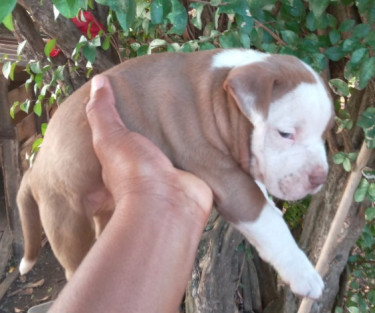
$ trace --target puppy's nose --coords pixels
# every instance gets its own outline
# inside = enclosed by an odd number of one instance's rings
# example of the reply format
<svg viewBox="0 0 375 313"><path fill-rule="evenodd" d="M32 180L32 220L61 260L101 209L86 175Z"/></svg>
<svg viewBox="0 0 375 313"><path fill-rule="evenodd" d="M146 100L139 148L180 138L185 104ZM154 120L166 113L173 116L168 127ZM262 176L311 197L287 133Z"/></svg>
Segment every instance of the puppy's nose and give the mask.
<svg viewBox="0 0 375 313"><path fill-rule="evenodd" d="M311 185L312 188L314 189L324 184L326 180L327 174L326 170L318 169L313 171L312 172L309 177L309 181Z"/></svg>

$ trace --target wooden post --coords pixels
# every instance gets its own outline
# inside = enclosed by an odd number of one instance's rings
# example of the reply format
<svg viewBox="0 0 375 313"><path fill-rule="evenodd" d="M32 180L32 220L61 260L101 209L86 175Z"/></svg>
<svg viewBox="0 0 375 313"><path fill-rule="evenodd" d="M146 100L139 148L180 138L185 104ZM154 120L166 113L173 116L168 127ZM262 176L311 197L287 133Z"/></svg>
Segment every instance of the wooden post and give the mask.
<svg viewBox="0 0 375 313"><path fill-rule="evenodd" d="M364 141L357 158L356 165L350 175L335 216L333 220L328 234L319 257L316 268L323 278L329 270L329 265L332 260L330 258L335 247L341 230L343 226L353 200L355 192L359 184L362 177L362 170L366 165L373 151L367 148ZM301 303L297 313L310 313L314 301L307 298L304 298Z"/></svg>
<svg viewBox="0 0 375 313"><path fill-rule="evenodd" d="M23 247L23 242L22 231L16 201L16 197L21 178L19 162L19 144L16 136L9 136L12 138L6 139L0 139L1 153L1 159L0 157L3 172L5 197L8 222L13 236L13 255L17 258L21 258ZM9 114L9 109L10 107L8 97L8 81L0 74L0 122L1 128L9 130L12 129L11 133L16 134L15 126L12 125L11 118Z"/></svg>

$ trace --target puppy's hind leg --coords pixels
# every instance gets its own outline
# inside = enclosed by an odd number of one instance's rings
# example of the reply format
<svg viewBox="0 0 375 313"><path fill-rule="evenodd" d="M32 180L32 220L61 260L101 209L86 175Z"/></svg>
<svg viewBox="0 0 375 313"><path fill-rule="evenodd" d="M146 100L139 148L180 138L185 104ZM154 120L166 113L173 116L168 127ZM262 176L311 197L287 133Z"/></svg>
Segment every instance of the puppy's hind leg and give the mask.
<svg viewBox="0 0 375 313"><path fill-rule="evenodd" d="M30 184L30 170L24 174L17 196L17 200L24 238L24 254L19 267L21 275L23 275L30 271L35 263L40 250L42 228L39 213L38 206L31 191Z"/></svg>
<svg viewBox="0 0 375 313"><path fill-rule="evenodd" d="M53 199L49 198L48 202L41 205L40 207L42 223L46 234L54 253L60 264L64 267L67 280L69 280L91 247L95 240L95 231L93 221L81 210L71 207L72 203L66 200L66 197L54 195Z"/></svg>

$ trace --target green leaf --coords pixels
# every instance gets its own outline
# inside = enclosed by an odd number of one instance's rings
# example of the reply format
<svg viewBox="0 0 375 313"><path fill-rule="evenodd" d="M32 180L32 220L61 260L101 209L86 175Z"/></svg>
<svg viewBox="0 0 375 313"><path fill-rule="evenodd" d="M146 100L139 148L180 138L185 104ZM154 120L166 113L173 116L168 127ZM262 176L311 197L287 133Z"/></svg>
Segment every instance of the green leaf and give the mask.
<svg viewBox="0 0 375 313"><path fill-rule="evenodd" d="M358 152L350 152L352 153L348 153L347 156L348 157L350 161L356 161L356 160L358 156Z"/></svg>
<svg viewBox="0 0 375 313"><path fill-rule="evenodd" d="M332 79L329 81L329 85L336 95L347 97L350 93L350 91L347 83L340 79Z"/></svg>
<svg viewBox="0 0 375 313"><path fill-rule="evenodd" d="M335 29L334 29L330 31L329 36L331 43L331 44L336 45L334 44L338 43L341 38L341 35L339 31Z"/></svg>
<svg viewBox="0 0 375 313"><path fill-rule="evenodd" d="M111 36L106 36L104 41L101 47L102 47L102 49L106 51L107 50L110 48Z"/></svg>
<svg viewBox="0 0 375 313"><path fill-rule="evenodd" d="M242 47L242 44L239 37L237 32L232 31L228 31L219 37L219 41L222 48L233 48L238 47L236 48Z"/></svg>
<svg viewBox="0 0 375 313"><path fill-rule="evenodd" d="M368 195L371 201L374 201L375 197L375 183L370 183L370 185L368 191Z"/></svg>
<svg viewBox="0 0 375 313"><path fill-rule="evenodd" d="M338 30L341 32L347 32L351 30L354 26L356 22L354 21L356 20L350 19L346 19L348 20L344 20L340 25Z"/></svg>
<svg viewBox="0 0 375 313"><path fill-rule="evenodd" d="M248 35L250 35L254 26L254 21L252 17L251 16L236 14L236 21L242 33L244 33Z"/></svg>
<svg viewBox="0 0 375 313"><path fill-rule="evenodd" d="M15 111L19 105L19 101L15 101L11 107L10 110L10 115L12 118L13 120L15 116Z"/></svg>
<svg viewBox="0 0 375 313"><path fill-rule="evenodd" d="M359 39L367 37L370 31L370 25L368 24L359 24L354 27L352 36Z"/></svg>
<svg viewBox="0 0 375 313"><path fill-rule="evenodd" d="M150 51L147 53L151 53L152 49L162 46L166 46L167 45L167 41L162 39L154 39L150 44L148 50Z"/></svg>
<svg viewBox="0 0 375 313"><path fill-rule="evenodd" d="M3 21L3 23L7 29L13 32L14 31L14 27L13 23L12 14L9 14Z"/></svg>
<svg viewBox="0 0 375 313"><path fill-rule="evenodd" d="M67 18L71 18L76 17L80 9L82 9L87 10L88 0L52 0L54 4L57 9L63 16Z"/></svg>
<svg viewBox="0 0 375 313"><path fill-rule="evenodd" d="M370 303L375 303L375 291L374 289L370 291L369 290L368 297ZM375 216L375 211L374 213L374 218Z"/></svg>
<svg viewBox="0 0 375 313"><path fill-rule="evenodd" d="M357 202L362 202L365 198L367 194L369 186L369 182L365 179L362 179L356 191L355 190L354 200Z"/></svg>
<svg viewBox="0 0 375 313"><path fill-rule="evenodd" d="M368 48L359 48L352 53L350 62L354 65L356 65L360 63L364 57L368 52Z"/></svg>
<svg viewBox="0 0 375 313"><path fill-rule="evenodd" d="M198 49L198 45L197 41L190 41L184 44L183 45L180 51L185 52L192 52L197 50Z"/></svg>
<svg viewBox="0 0 375 313"><path fill-rule="evenodd" d="M313 64L312 64L315 69L320 72L324 70L327 66L328 65L327 62L326 57L321 53L314 53L312 56L313 60Z"/></svg>
<svg viewBox="0 0 375 313"><path fill-rule="evenodd" d="M31 102L30 100L27 100L21 104L20 107L21 111L22 111L28 114L29 112L29 110Z"/></svg>
<svg viewBox="0 0 375 313"><path fill-rule="evenodd" d="M363 176L367 179L374 180L375 178L375 169L369 167L365 167L362 171Z"/></svg>
<svg viewBox="0 0 375 313"><path fill-rule="evenodd" d="M342 42L343 51L349 52L354 50L357 49L362 46L360 42L356 39L350 38L346 39Z"/></svg>
<svg viewBox="0 0 375 313"><path fill-rule="evenodd" d="M20 56L27 42L27 40L25 40L19 44L17 48L17 56Z"/></svg>
<svg viewBox="0 0 375 313"><path fill-rule="evenodd" d="M11 67L10 75L9 76L11 80L14 80L14 76L15 70L17 66L18 62L13 62L11 66Z"/></svg>
<svg viewBox="0 0 375 313"><path fill-rule="evenodd" d="M162 24L165 18L171 10L172 8L171 1L169 0L153 0L151 4L151 23L155 25Z"/></svg>
<svg viewBox="0 0 375 313"><path fill-rule="evenodd" d="M251 40L248 34L241 32L240 35L240 40L243 48L248 49L250 49L251 44Z"/></svg>
<svg viewBox="0 0 375 313"><path fill-rule="evenodd" d="M33 108L34 113L38 116L40 117L42 113L42 102L38 100L35 104Z"/></svg>
<svg viewBox="0 0 375 313"><path fill-rule="evenodd" d="M64 75L65 65L63 66L58 66L56 70L53 71L53 76L49 85L52 86L54 86L56 84L57 80L64 80Z"/></svg>
<svg viewBox="0 0 375 313"><path fill-rule="evenodd" d="M137 50L137 56L142 56L148 54L149 48L147 45L143 45L138 49Z"/></svg>
<svg viewBox="0 0 375 313"><path fill-rule="evenodd" d="M313 12L310 11L307 16L306 19L306 28L312 32L316 30L317 29L315 17L313 13Z"/></svg>
<svg viewBox="0 0 375 313"><path fill-rule="evenodd" d="M29 64L30 66L31 71L36 74L42 74L43 72L43 71L41 67L40 62L34 62Z"/></svg>
<svg viewBox="0 0 375 313"><path fill-rule="evenodd" d="M345 153L341 152L339 152L333 156L333 162L338 165L338 164L342 164L344 161L346 157Z"/></svg>
<svg viewBox="0 0 375 313"><path fill-rule="evenodd" d="M350 172L351 168L351 162L349 158L345 158L343 162L343 167L345 171Z"/></svg>
<svg viewBox="0 0 375 313"><path fill-rule="evenodd" d="M41 126L41 132L42 136L44 136L48 127L48 123L42 123Z"/></svg>
<svg viewBox="0 0 375 313"><path fill-rule="evenodd" d="M5 78L8 79L9 79L10 74L11 70L11 63L12 62L8 61L4 63L2 68L2 72Z"/></svg>
<svg viewBox="0 0 375 313"><path fill-rule="evenodd" d="M44 48L44 52L46 57L49 58L50 56L50 54L55 46L56 46L56 39L54 38L50 40L46 43L46 44Z"/></svg>
<svg viewBox="0 0 375 313"><path fill-rule="evenodd" d="M360 117L357 122L357 125L362 128L365 132L369 129L370 129L374 128L375 124L375 108L373 107L369 107L364 111Z"/></svg>
<svg viewBox="0 0 375 313"><path fill-rule="evenodd" d="M305 8L304 3L300 0L291 0L293 1L289 1L288 0L289 4L284 3L284 10L289 14L294 17L300 17L304 15L305 13Z"/></svg>
<svg viewBox="0 0 375 313"><path fill-rule="evenodd" d="M310 0L309 3L309 7L312 12L313 10L313 12L316 17L320 17L326 9L328 7L330 0Z"/></svg>
<svg viewBox="0 0 375 313"><path fill-rule="evenodd" d="M5 18L6 18L10 15L14 8L17 2L17 0L1 0L0 3L0 23L3 23Z"/></svg>
<svg viewBox="0 0 375 313"><path fill-rule="evenodd" d="M161 24L163 21L164 16L163 11L163 1L161 0L153 0L151 4L151 21L154 25Z"/></svg>
<svg viewBox="0 0 375 313"><path fill-rule="evenodd" d="M229 1L223 1L222 5L220 5L218 9L218 13L235 14L245 15L250 16L250 9L247 0L231 0Z"/></svg>
<svg viewBox="0 0 375 313"><path fill-rule="evenodd" d="M330 60L334 61L338 61L343 58L346 54L346 53L341 47L337 46L333 47L331 47L325 50L325 54Z"/></svg>
<svg viewBox="0 0 375 313"><path fill-rule="evenodd" d="M43 83L43 75L44 74L40 73L35 76L35 83L34 90L37 95L37 89L41 88L41 87Z"/></svg>
<svg viewBox="0 0 375 313"><path fill-rule="evenodd" d="M35 140L32 146L32 152L37 152L40 148L42 144L43 140L43 138L39 138Z"/></svg>
<svg viewBox="0 0 375 313"><path fill-rule="evenodd" d="M82 48L82 52L86 59L92 64L95 62L97 51L95 45L93 45L90 43L88 44L83 46Z"/></svg>
<svg viewBox="0 0 375 313"><path fill-rule="evenodd" d="M353 121L350 119L340 119L338 118L336 119L339 125L338 124L338 128L337 133L339 133L344 129L351 130L353 126ZM350 154L347 156L352 160L350 157Z"/></svg>
<svg viewBox="0 0 375 313"><path fill-rule="evenodd" d="M172 0L172 12L168 14L168 18L174 26L167 32L170 34L174 34L181 35L184 33L188 20L188 16L184 6L183 6L179 0Z"/></svg>
<svg viewBox="0 0 375 313"><path fill-rule="evenodd" d="M357 307L348 307L348 311L351 313L360 313L359 308Z"/></svg>
<svg viewBox="0 0 375 313"><path fill-rule="evenodd" d="M211 50L216 48L212 43L208 42L205 42L199 45L200 46L200 50Z"/></svg>
<svg viewBox="0 0 375 313"><path fill-rule="evenodd" d="M2 71L5 78L8 79L14 80L14 75L15 69L18 63L19 62L12 62L9 61L5 62L2 68Z"/></svg>
<svg viewBox="0 0 375 313"><path fill-rule="evenodd" d="M131 13L118 10L119 11L115 11L116 15L117 18L123 30L127 31L131 26L133 22L135 14L135 12L134 11L134 15ZM135 7L134 8L135 10Z"/></svg>
<svg viewBox="0 0 375 313"><path fill-rule="evenodd" d="M114 11L118 21L123 30L127 31L131 26L136 16L137 2L134 0L95 0L100 4L108 6Z"/></svg>
<svg viewBox="0 0 375 313"><path fill-rule="evenodd" d="M284 30L280 32L283 40L290 46L292 47L296 47L297 44L299 39L298 35L294 32L290 30Z"/></svg>
<svg viewBox="0 0 375 313"><path fill-rule="evenodd" d="M363 62L360 68L359 75L358 88L361 89L365 88L370 80L371 79L375 76L375 57L370 57Z"/></svg>
<svg viewBox="0 0 375 313"><path fill-rule="evenodd" d="M196 10L192 11L192 18L191 20L193 24L197 29L202 30L202 19L201 17L205 4L201 3L191 3L190 6Z"/></svg>
<svg viewBox="0 0 375 313"><path fill-rule="evenodd" d="M41 96L45 97L46 94L50 86L50 84L45 84L42 88L40 94Z"/></svg>

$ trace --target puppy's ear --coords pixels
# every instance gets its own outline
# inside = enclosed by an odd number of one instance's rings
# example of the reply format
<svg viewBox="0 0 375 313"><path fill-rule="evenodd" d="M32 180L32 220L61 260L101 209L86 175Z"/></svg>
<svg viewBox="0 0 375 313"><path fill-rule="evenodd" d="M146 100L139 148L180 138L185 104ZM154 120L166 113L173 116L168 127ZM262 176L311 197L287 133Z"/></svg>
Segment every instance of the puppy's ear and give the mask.
<svg viewBox="0 0 375 313"><path fill-rule="evenodd" d="M277 86L282 83L277 72L268 66L268 62L261 62L247 65L232 69L229 73L223 85L223 87L230 96L233 97L242 113L250 118L260 114L265 118L267 117L270 104L273 98L274 89L279 87Z"/></svg>

